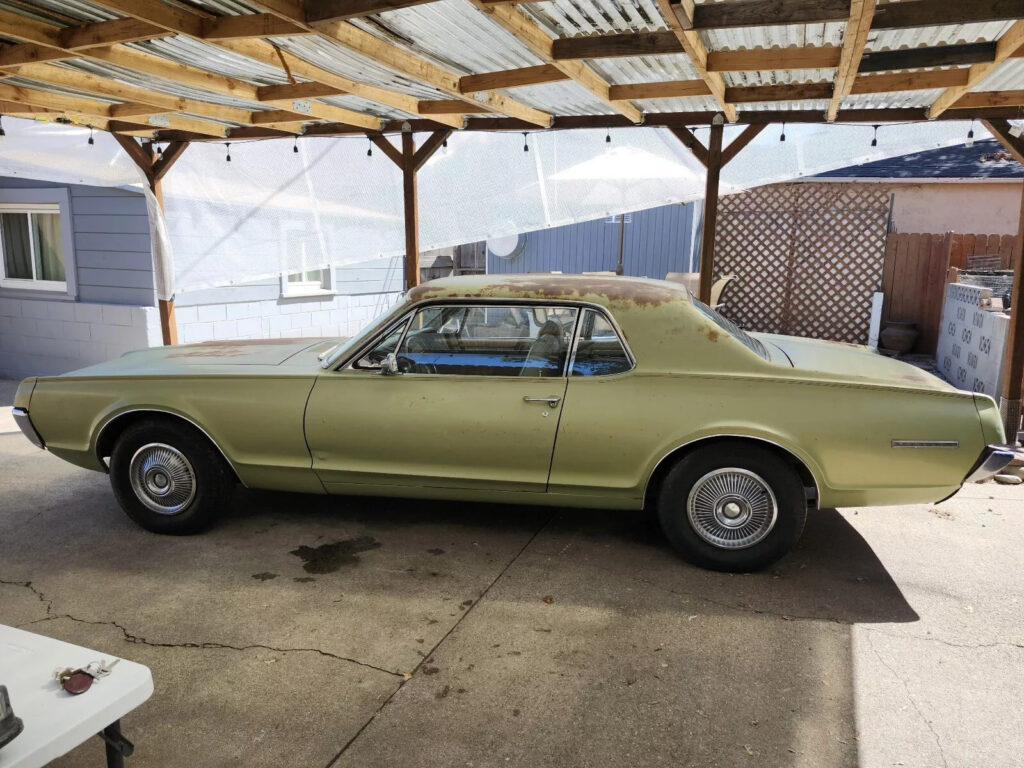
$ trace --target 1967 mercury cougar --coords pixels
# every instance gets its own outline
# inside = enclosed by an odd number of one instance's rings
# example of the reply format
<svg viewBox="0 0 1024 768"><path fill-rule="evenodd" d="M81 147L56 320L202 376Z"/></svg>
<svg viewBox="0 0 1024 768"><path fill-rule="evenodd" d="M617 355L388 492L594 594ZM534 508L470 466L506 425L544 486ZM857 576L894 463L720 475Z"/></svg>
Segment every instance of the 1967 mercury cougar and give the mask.
<svg viewBox="0 0 1024 768"><path fill-rule="evenodd" d="M627 509L655 508L669 541L694 564L725 570L759 569L779 558L797 542L809 509L933 502L954 494L963 483L994 473L1010 461L997 408L991 397L957 390L923 371L852 345L744 332L674 283L618 277L523 275L445 278L412 289L395 308L351 340L272 340L210 343L143 350L66 375L24 380L15 397L15 417L29 439L72 464L109 473L114 494L131 519L154 532L193 533L209 525L237 481L254 488L333 494L362 494Z"/></svg>

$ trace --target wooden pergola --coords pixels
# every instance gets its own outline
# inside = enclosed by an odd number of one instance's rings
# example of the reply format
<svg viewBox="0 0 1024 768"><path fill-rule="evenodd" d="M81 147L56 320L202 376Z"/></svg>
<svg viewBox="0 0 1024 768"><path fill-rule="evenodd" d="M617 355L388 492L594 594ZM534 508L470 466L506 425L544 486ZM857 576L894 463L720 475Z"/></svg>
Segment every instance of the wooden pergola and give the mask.
<svg viewBox="0 0 1024 768"><path fill-rule="evenodd" d="M528 131L656 126L669 129L708 170L701 257L700 297L711 294L719 173L768 123L871 123L979 119L1018 161L1024 162L1024 142L1008 120L1024 117L1024 0L548 0L141 0L9 0L0 11L0 114L64 122L110 131L142 170L159 200L161 179L191 142L365 135L402 171L405 211L407 288L419 282L416 173L453 131ZM1024 357L1024 315L1020 307L1024 208L1014 259L1013 311L1003 396L1007 423L1019 423ZM176 343L172 300L159 302L165 343ZM730 144L722 146L726 124L746 126ZM692 126L711 126L707 146L694 137ZM415 133L430 134L417 148ZM400 134L397 147L387 136Z"/></svg>

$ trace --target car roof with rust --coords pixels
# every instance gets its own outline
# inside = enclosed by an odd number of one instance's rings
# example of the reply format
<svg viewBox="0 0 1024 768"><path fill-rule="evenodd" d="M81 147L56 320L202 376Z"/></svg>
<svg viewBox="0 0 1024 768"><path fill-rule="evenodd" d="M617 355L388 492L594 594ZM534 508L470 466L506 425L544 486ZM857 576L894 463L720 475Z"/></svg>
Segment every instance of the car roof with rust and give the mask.
<svg viewBox="0 0 1024 768"><path fill-rule="evenodd" d="M463 276L435 279L410 289L406 299L411 302L453 298L524 299L587 301L603 305L619 305L654 306L672 302L690 302L689 291L681 284L660 280L609 275L520 274L510 275L483 275Z"/></svg>

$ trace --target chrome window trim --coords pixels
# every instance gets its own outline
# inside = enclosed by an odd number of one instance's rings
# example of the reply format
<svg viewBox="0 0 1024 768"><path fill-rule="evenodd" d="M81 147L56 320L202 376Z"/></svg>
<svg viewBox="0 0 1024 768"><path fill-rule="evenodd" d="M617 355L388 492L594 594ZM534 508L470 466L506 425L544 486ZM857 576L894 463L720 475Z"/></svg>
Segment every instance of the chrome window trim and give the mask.
<svg viewBox="0 0 1024 768"><path fill-rule="evenodd" d="M623 375L632 372L636 367L636 361L615 318L609 313L605 307L598 305L583 305L585 309L592 309L604 316L616 335L622 348L625 352L630 365L628 370L610 374L600 374L593 376L581 376L577 378L594 378ZM571 353L571 360L565 375L570 379L574 378L572 372L575 362L584 311L581 309L577 322L577 329L573 341L573 345Z"/></svg>
<svg viewBox="0 0 1024 768"><path fill-rule="evenodd" d="M155 413L168 415L179 418L193 426L205 436L220 454L225 461L231 468L242 487L248 487L242 479L234 464L223 450L207 431L192 419L180 413L165 409L151 407L128 409L118 413L107 421L97 432L92 449L100 463L109 470L106 463L99 454L99 446L103 435L107 428L124 416L134 413Z"/></svg>
<svg viewBox="0 0 1024 768"><path fill-rule="evenodd" d="M410 305L407 311L394 322L389 324L346 357L330 366L335 373L345 370L363 370L351 367L359 358L386 337L387 333L404 320L410 321L417 311L433 306L447 305L474 306L484 307L493 306L547 306L579 308L572 339L574 345L566 359L566 365L560 378L569 378L570 369L568 362L575 349L575 342L583 309L593 309L607 317L630 361L630 370L617 375L631 372L636 366L636 360L617 322L603 306L595 303L572 300L544 299L518 299L475 297L452 297L429 300ZM479 378L515 378L506 377L482 376ZM416 375L435 375L442 376L450 374L412 374ZM404 340L404 335L399 344Z"/></svg>

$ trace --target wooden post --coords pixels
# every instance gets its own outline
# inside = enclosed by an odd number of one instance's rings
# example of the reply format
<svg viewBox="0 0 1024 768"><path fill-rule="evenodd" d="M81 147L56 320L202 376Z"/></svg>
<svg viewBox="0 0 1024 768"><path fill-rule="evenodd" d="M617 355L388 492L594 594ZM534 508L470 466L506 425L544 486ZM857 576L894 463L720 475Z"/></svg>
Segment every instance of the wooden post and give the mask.
<svg viewBox="0 0 1024 768"><path fill-rule="evenodd" d="M390 159L399 167L403 176L403 192L405 239L405 290L420 284L417 189L417 172L422 166L447 139L452 129L434 131L417 151L410 124L405 122L402 127L401 152L381 134L365 134Z"/></svg>
<svg viewBox="0 0 1024 768"><path fill-rule="evenodd" d="M1018 225L1018 231L1012 254L1013 283L1011 295L1010 320L1007 335L1003 368L1002 394L1000 400L1000 408L1007 440L1011 444L1015 444L1021 425L1022 380L1024 380L1024 302L1024 192L1023 190ZM1018 161L1024 162L1024 138L1011 134L1009 122L1003 120L982 121L988 129Z"/></svg>
<svg viewBox="0 0 1024 768"><path fill-rule="evenodd" d="M153 143L148 141L141 145L129 136L113 133L114 137L142 171L159 206L163 211L163 201L161 179L189 145L187 141L177 141L169 143L163 153L158 155L154 150ZM158 307L161 325L162 339L164 345L177 345L177 333L173 298L158 299ZM162 269L164 265L154 264L154 269Z"/></svg>
<svg viewBox="0 0 1024 768"><path fill-rule="evenodd" d="M700 266L699 299L706 304L710 304L714 265L713 261L719 192L719 182L722 163L722 142L724 126L724 116L719 113L712 120L708 150L707 172L705 198L702 216L702 233Z"/></svg>

